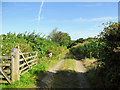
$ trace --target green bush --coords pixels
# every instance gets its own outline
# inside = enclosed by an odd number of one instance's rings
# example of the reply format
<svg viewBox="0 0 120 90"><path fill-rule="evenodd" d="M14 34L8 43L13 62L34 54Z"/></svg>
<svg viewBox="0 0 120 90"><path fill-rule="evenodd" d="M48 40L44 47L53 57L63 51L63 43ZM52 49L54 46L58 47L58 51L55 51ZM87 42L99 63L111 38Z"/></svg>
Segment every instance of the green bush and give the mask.
<svg viewBox="0 0 120 90"><path fill-rule="evenodd" d="M90 42L83 44L85 45L80 45L76 47L73 47L69 50L78 58L84 58L85 57L90 58L94 57L95 58L102 58L101 55L102 52L103 54L102 50L103 52L103 47L105 47L105 46L104 42L96 41L90 41Z"/></svg>

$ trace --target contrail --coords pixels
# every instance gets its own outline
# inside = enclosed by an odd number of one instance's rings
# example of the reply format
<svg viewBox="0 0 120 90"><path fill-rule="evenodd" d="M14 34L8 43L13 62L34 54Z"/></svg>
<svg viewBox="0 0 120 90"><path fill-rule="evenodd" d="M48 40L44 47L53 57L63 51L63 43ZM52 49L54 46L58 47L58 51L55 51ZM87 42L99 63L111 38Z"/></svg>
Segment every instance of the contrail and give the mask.
<svg viewBox="0 0 120 90"><path fill-rule="evenodd" d="M42 3L41 3L39 12L38 17L38 21L40 21L40 18L41 16L40 17L42 9L44 2L43 0Z"/></svg>

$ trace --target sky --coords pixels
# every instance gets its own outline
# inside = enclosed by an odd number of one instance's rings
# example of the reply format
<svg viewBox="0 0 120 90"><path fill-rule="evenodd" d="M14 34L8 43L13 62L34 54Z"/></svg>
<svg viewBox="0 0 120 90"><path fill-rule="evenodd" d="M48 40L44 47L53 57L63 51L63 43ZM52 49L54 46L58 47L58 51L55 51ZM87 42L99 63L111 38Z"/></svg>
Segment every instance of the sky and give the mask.
<svg viewBox="0 0 120 90"><path fill-rule="evenodd" d="M36 31L35 32L37 33L42 33L42 34L47 36L48 35L52 32L53 29L58 28L58 31L61 31L69 34L70 35L72 40L77 40L75 39L82 38L93 37L99 34L103 29L102 23L105 23L109 21L118 22L118 3L116 2L2 2L2 34L5 34L9 32L16 33L24 33L25 31L30 32Z"/></svg>

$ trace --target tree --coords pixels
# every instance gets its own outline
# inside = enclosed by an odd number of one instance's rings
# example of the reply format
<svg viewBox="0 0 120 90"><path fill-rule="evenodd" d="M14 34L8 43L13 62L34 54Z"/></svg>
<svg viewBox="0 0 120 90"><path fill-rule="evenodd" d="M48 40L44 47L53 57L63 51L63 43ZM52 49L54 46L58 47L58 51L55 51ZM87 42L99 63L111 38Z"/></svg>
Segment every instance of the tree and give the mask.
<svg viewBox="0 0 120 90"><path fill-rule="evenodd" d="M49 36L48 34L48 39L49 39L60 44L61 45L68 46L70 44L71 40L71 37L67 34L69 33L60 32L62 31L57 31L58 28L57 28L53 29L53 30L50 34Z"/></svg>

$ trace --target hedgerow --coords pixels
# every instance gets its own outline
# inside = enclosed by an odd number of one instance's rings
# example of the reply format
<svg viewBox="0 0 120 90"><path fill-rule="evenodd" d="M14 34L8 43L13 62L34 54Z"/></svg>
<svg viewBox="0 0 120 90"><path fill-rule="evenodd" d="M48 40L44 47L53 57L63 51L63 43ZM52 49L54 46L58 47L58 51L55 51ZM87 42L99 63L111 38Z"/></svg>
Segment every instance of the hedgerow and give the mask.
<svg viewBox="0 0 120 90"><path fill-rule="evenodd" d="M104 77L103 81L104 85L106 88L113 87L119 87L120 81L119 82L120 74L120 67L119 69L120 61L120 48L119 50L120 46L120 28L118 27L118 23L110 22L106 24L103 24L105 27L103 31L104 32L102 32L98 35L98 39L90 40L89 41L89 42L83 45L77 46L78 47L73 47L69 50L79 59L87 57L88 58L93 58L91 57L97 58L98 61L102 63L100 67L98 65L97 71L98 69L99 77L100 75L102 79Z"/></svg>

